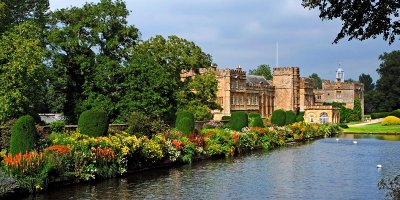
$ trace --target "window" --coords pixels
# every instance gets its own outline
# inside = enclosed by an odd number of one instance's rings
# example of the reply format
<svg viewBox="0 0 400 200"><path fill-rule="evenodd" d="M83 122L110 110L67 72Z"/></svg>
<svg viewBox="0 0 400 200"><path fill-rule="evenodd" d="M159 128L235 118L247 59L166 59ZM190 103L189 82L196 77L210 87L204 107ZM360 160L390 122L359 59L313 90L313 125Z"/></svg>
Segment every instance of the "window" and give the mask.
<svg viewBox="0 0 400 200"><path fill-rule="evenodd" d="M310 114L309 117L309 119L310 123L314 123L314 115Z"/></svg>
<svg viewBox="0 0 400 200"><path fill-rule="evenodd" d="M321 112L319 119L319 123L324 124L325 123L329 123L329 118L327 113L323 112L322 114Z"/></svg>
<svg viewBox="0 0 400 200"><path fill-rule="evenodd" d="M241 96L241 105L244 105L244 98L245 97Z"/></svg>
<svg viewBox="0 0 400 200"><path fill-rule="evenodd" d="M249 105L251 104L251 100L249 95L247 98L248 102L248 106Z"/></svg>
<svg viewBox="0 0 400 200"><path fill-rule="evenodd" d="M317 99L320 100L321 100L321 95L317 95Z"/></svg>
<svg viewBox="0 0 400 200"><path fill-rule="evenodd" d="M336 98L341 98L342 96L342 95L341 91L337 91L336 94Z"/></svg>
<svg viewBox="0 0 400 200"><path fill-rule="evenodd" d="M236 96L236 105L239 105L239 96Z"/></svg>
<svg viewBox="0 0 400 200"><path fill-rule="evenodd" d="M231 105L234 105L234 96L232 96L231 99Z"/></svg>

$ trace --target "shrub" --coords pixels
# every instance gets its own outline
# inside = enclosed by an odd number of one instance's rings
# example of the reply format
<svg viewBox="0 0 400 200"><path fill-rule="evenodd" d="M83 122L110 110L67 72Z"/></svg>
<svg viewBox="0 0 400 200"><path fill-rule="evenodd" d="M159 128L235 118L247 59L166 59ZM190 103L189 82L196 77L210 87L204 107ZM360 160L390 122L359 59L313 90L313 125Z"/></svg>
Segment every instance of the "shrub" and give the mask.
<svg viewBox="0 0 400 200"><path fill-rule="evenodd" d="M62 133L64 129L65 125L65 121L59 120L60 121L56 121L52 122L49 124L51 132Z"/></svg>
<svg viewBox="0 0 400 200"><path fill-rule="evenodd" d="M193 131L195 126L194 121L194 115L191 113L187 111L180 111L176 113L176 120L175 127L182 132L186 134L190 134L191 131Z"/></svg>
<svg viewBox="0 0 400 200"><path fill-rule="evenodd" d="M286 112L280 109L276 110L272 113L271 122L276 125L279 126L284 126L286 122Z"/></svg>
<svg viewBox="0 0 400 200"><path fill-rule="evenodd" d="M400 125L400 118L393 116L387 116L389 117L385 117L381 124L384 125Z"/></svg>
<svg viewBox="0 0 400 200"><path fill-rule="evenodd" d="M229 121L231 118L231 116L222 116L222 119L221 120L225 121Z"/></svg>
<svg viewBox="0 0 400 200"><path fill-rule="evenodd" d="M264 125L261 115L257 113L250 113L249 116L249 127L264 127Z"/></svg>
<svg viewBox="0 0 400 200"><path fill-rule="evenodd" d="M350 121L357 121L361 120L362 115L361 100L357 98L357 99L354 100L354 102L353 115L355 116L351 117L355 119Z"/></svg>
<svg viewBox="0 0 400 200"><path fill-rule="evenodd" d="M378 113L372 113L371 115L371 119L383 118L389 116L390 114L390 112L382 112Z"/></svg>
<svg viewBox="0 0 400 200"><path fill-rule="evenodd" d="M400 118L400 109L398 109L393 111L389 114L392 116L394 116Z"/></svg>
<svg viewBox="0 0 400 200"><path fill-rule="evenodd" d="M300 122L304 121L304 112L299 112L296 117L296 122Z"/></svg>
<svg viewBox="0 0 400 200"><path fill-rule="evenodd" d="M26 115L21 117L17 120L12 128L11 132L10 147L10 153L14 155L15 155L22 152L23 154L24 152L32 150L36 142L36 131L34 118L28 115Z"/></svg>
<svg viewBox="0 0 400 200"><path fill-rule="evenodd" d="M246 112L240 111L236 111L238 112L233 112L231 115L231 119L229 123L229 127L234 130L239 131L243 128L248 126L248 116Z"/></svg>
<svg viewBox="0 0 400 200"><path fill-rule="evenodd" d="M287 112L286 110L285 124L288 125L294 123L296 120L296 116L294 112L290 110L288 110Z"/></svg>
<svg viewBox="0 0 400 200"><path fill-rule="evenodd" d="M150 118L143 113L141 112L132 112L129 117L127 121L128 123L128 131L130 134L134 134L138 133L146 135L149 133L150 129Z"/></svg>
<svg viewBox="0 0 400 200"><path fill-rule="evenodd" d="M84 134L93 137L103 136L107 134L108 128L108 117L106 112L105 111L92 109L93 110L88 110L83 112L80 116L78 122L78 127L82 134Z"/></svg>

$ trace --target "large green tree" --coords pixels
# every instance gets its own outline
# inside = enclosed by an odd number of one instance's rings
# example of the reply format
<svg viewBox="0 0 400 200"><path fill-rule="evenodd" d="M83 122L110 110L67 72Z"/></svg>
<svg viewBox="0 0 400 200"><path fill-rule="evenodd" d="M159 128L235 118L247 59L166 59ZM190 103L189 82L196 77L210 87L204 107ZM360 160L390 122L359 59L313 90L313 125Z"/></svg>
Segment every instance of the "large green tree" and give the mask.
<svg viewBox="0 0 400 200"><path fill-rule="evenodd" d="M175 113L179 105L184 104L185 98L181 98L184 91L189 90L187 86L190 80L185 81L181 81L180 75L183 70L191 70L198 71L199 68L211 66L211 56L203 52L201 48L194 43L175 36L170 36L166 38L158 35L140 43L132 49L132 61L127 69L129 77L124 86L124 94L120 106L125 113L124 116L129 115L124 111L137 111L144 112L152 117L164 118L168 121L173 121Z"/></svg>
<svg viewBox="0 0 400 200"><path fill-rule="evenodd" d="M354 39L363 40L370 38L375 38L380 35L382 35L384 40L386 40L390 43L394 42L397 37L400 33L400 21L399 16L400 2L391 0L387 1L353 0L342 1L332 0L302 0L302 5L310 9L318 9L320 13L319 17L324 20L331 20L339 18L342 22L342 28L333 42L336 43L347 36L350 40Z"/></svg>
<svg viewBox="0 0 400 200"><path fill-rule="evenodd" d="M384 110L389 111L400 108L400 78L399 80L400 74L400 51L394 51L389 53L385 53L379 56L379 58L382 62L377 70L380 76L379 80L377 82L377 90L383 97L379 107L386 109Z"/></svg>
<svg viewBox="0 0 400 200"><path fill-rule="evenodd" d="M45 65L43 64L46 52L43 44L40 39L43 37L43 30L35 23L31 21L27 21L25 22L13 27L8 31L3 33L0 39L0 122L3 122L13 117L17 117L26 114L34 114L38 112L43 102L46 74Z"/></svg>
<svg viewBox="0 0 400 200"><path fill-rule="evenodd" d="M254 75L263 76L268 80L272 80L272 76L270 66L267 64L263 64L256 67L258 68L255 69L250 69L249 72L250 75Z"/></svg>
<svg viewBox="0 0 400 200"><path fill-rule="evenodd" d="M43 27L45 23L47 12L49 8L49 0L0 0L0 35L12 27L20 24L28 20L35 21L36 25Z"/></svg>
<svg viewBox="0 0 400 200"><path fill-rule="evenodd" d="M58 10L52 13L49 20L49 24L50 30L47 38L51 49L51 83L49 88L51 101L55 105L51 106L53 111L62 111L71 122L75 122L79 113L87 109L100 107L106 110L112 119L119 115L118 111L114 105L119 101L122 92L120 84L124 82L125 74L124 70L130 57L130 49L134 47L138 42L139 32L134 26L128 25L126 19L129 13L123 1L102 0L98 3L87 3L81 8L75 7Z"/></svg>
<svg viewBox="0 0 400 200"><path fill-rule="evenodd" d="M308 77L312 79L314 89L322 89L322 81L320 77L319 78L318 74L314 73L312 74Z"/></svg>
<svg viewBox="0 0 400 200"><path fill-rule="evenodd" d="M375 88L375 83L374 85L372 77L368 74L366 74L362 73L359 77L359 82L364 84L364 92L367 93Z"/></svg>

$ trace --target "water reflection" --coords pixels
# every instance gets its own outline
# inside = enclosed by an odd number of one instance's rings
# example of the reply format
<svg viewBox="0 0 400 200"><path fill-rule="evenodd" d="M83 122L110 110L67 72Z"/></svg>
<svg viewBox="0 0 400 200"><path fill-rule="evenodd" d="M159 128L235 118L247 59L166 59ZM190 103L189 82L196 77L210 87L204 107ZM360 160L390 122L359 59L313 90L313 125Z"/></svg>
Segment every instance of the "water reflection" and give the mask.
<svg viewBox="0 0 400 200"><path fill-rule="evenodd" d="M353 139L376 139L380 140L395 141L400 141L400 135L382 134L342 134L338 137L340 138Z"/></svg>
<svg viewBox="0 0 400 200"><path fill-rule="evenodd" d="M304 145L284 148L269 152L257 152L237 158L205 161L198 163L167 169L160 169L138 173L119 179L113 179L91 184L67 187L30 197L32 199L384 199L384 193L377 188L378 181L382 178L388 178L400 173L400 142L360 138L353 136L345 135L338 142L333 138L320 140ZM377 169L376 164L381 164L383 169ZM356 138L359 144L351 143Z"/></svg>

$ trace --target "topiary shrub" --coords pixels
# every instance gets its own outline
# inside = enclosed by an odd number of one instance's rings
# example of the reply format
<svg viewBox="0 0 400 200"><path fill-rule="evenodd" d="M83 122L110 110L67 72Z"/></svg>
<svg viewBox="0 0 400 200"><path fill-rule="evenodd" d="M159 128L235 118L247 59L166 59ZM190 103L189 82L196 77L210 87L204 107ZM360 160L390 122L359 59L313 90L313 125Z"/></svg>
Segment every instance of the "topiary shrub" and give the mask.
<svg viewBox="0 0 400 200"><path fill-rule="evenodd" d="M33 149L37 139L36 136L36 132L35 121L33 117L29 115L25 115L17 119L17 120L13 126L11 131L10 148L10 153L14 155L15 155L22 152L29 151Z"/></svg>
<svg viewBox="0 0 400 200"><path fill-rule="evenodd" d="M233 130L239 131L243 128L248 126L248 114L246 112L240 111L236 111L231 114L231 118L229 123L229 127Z"/></svg>
<svg viewBox="0 0 400 200"><path fill-rule="evenodd" d="M261 115L257 113L250 113L249 116L249 127L265 127L262 119Z"/></svg>
<svg viewBox="0 0 400 200"><path fill-rule="evenodd" d="M103 136L107 134L108 130L108 117L106 112L101 110L93 109L92 110L88 110L83 112L80 116L78 122L78 128L82 134L89 135L87 136L94 137Z"/></svg>
<svg viewBox="0 0 400 200"><path fill-rule="evenodd" d="M286 122L286 112L280 109L276 110L272 113L272 115L271 120L272 124L279 126L284 126Z"/></svg>
<svg viewBox="0 0 400 200"><path fill-rule="evenodd" d="M381 125L400 125L400 118L393 116L387 116L389 117L385 117L383 121L382 120Z"/></svg>
<svg viewBox="0 0 400 200"><path fill-rule="evenodd" d="M182 132L189 135L191 131L193 131L195 127L194 120L194 115L191 113L187 111L180 111L176 113L176 120L175 127Z"/></svg>
<svg viewBox="0 0 400 200"><path fill-rule="evenodd" d="M400 118L400 109L398 109L393 111L389 114L392 116L394 116Z"/></svg>
<svg viewBox="0 0 400 200"><path fill-rule="evenodd" d="M300 122L304 121L304 112L299 112L296 117L296 122Z"/></svg>
<svg viewBox="0 0 400 200"><path fill-rule="evenodd" d="M285 121L285 125L288 125L294 123L296 120L296 115L293 111L289 110L284 114L286 114Z"/></svg>

